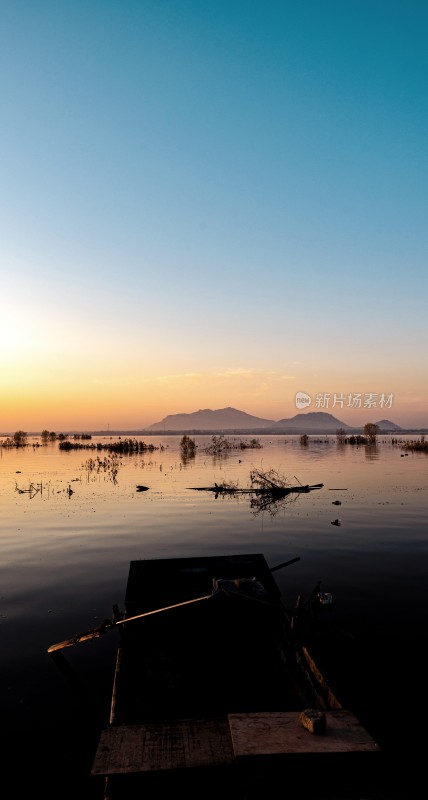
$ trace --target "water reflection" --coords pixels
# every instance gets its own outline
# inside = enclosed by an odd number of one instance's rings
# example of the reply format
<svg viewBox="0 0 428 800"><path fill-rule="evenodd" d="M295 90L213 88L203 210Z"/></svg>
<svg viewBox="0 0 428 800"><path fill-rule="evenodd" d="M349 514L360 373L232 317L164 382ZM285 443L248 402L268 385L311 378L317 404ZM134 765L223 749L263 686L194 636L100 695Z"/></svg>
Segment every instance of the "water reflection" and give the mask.
<svg viewBox="0 0 428 800"><path fill-rule="evenodd" d="M194 490L213 494L215 499L226 497L237 499L247 496L250 502L250 508L254 516L266 511L273 517L288 504L296 502L299 496L322 488L324 484L304 485L294 476L294 484L276 469L272 468L266 471L254 468L250 471L249 484L246 488L241 488L238 481L227 480L205 487L189 487Z"/></svg>
<svg viewBox="0 0 428 800"><path fill-rule="evenodd" d="M191 439L188 435L184 435L180 442L180 455L183 465L187 465L193 460L195 459L197 447L195 438Z"/></svg>
<svg viewBox="0 0 428 800"><path fill-rule="evenodd" d="M219 487L219 491L213 491L214 499L223 498L227 498L240 502L244 497L249 500L249 505L252 515L255 516L265 512L269 513L271 517L275 516L288 505L295 503L298 499L299 495L293 495L287 492L268 493L253 491L255 492L230 489L224 490Z"/></svg>
<svg viewBox="0 0 428 800"><path fill-rule="evenodd" d="M62 682L52 677L52 664L46 655L46 646L107 617L114 602L123 602L130 559L223 554L237 552L262 552L271 565L297 555L302 559L279 578L285 601L291 603L321 578L335 599L331 613L365 636L373 631L373 640L389 635L396 654L397 636L426 635L428 537L427 533L428 481L426 452L403 451L403 444L379 440L375 446L338 444L333 437L324 443L312 441L302 448L297 437L260 437L261 449L236 448L225 457L212 456L203 449L211 444L211 436L197 436L194 456L181 452L179 436L153 438L154 450L118 452L105 448L60 450L57 443L11 450L0 447L1 559L0 631L2 638L1 666L8 691L5 730L17 730L20 743L32 725L38 736L41 715L64 717L62 731L68 728L67 697L61 708ZM287 494L249 493L249 475L254 469L269 476L272 468L295 484L324 484L322 490ZM105 655L114 662L107 636L89 653L84 646L73 655L81 669L92 670L96 658L105 669ZM246 488L246 492L190 491L190 487L213 487L215 483ZM371 640L367 658L372 682L373 661ZM341 527L332 524L340 509ZM414 663L408 680L414 682ZM382 675L375 689L382 690Z"/></svg>
<svg viewBox="0 0 428 800"><path fill-rule="evenodd" d="M379 451L376 444L374 443L375 444L370 444L365 446L365 456L367 460L372 461L379 459Z"/></svg>
<svg viewBox="0 0 428 800"><path fill-rule="evenodd" d="M254 517L260 514L267 513L272 517L274 517L288 505L294 504L299 499L299 495L285 495L282 497L256 495L250 498L250 508Z"/></svg>
<svg viewBox="0 0 428 800"><path fill-rule="evenodd" d="M114 453L111 455L106 456L103 458L98 457L88 459L84 465L87 475L87 481L91 481L91 476L102 473L108 476L114 484L117 484L117 476L120 465L120 461L117 455Z"/></svg>

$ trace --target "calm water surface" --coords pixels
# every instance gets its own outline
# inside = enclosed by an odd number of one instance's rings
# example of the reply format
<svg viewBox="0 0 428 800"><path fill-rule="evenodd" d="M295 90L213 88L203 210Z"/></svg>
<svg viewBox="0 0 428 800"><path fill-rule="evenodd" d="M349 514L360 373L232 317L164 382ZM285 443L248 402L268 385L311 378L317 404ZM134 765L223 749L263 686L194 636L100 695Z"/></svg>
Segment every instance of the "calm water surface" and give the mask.
<svg viewBox="0 0 428 800"><path fill-rule="evenodd" d="M47 755L67 777L70 794L97 796L98 788L88 776L100 727L107 719L117 633L66 649L67 661L81 685L79 692L46 653L48 646L96 625L111 615L114 602L122 608L130 560L261 551L271 567L298 556L301 560L276 574L286 605L294 605L298 594L308 595L318 580L333 596L334 621L358 647L360 677L349 686L346 658L335 657L330 665L333 681L342 683L362 721L385 748L408 747L408 726L413 726L425 700L421 657L406 658L410 652L423 653L427 643L428 601L428 455L416 452L407 454L388 437L380 438L376 446L337 445L335 437L310 438L308 447L301 446L298 436L259 437L261 450L237 449L226 457L216 458L204 452L212 437L196 436L197 456L185 464L180 453L180 436L146 438L157 450L136 456L111 457L106 451L84 450L60 451L57 443L11 450L0 448L1 559L0 564L0 624L4 749L25 748L34 754L32 769L43 780ZM289 498L265 510L252 506L249 495L221 496L191 489L231 480L241 488L248 487L251 469L276 470L293 483L323 484L323 488ZM399 740L392 721L398 705L400 716ZM90 443L112 441L94 436ZM137 485L150 487L139 493Z"/></svg>

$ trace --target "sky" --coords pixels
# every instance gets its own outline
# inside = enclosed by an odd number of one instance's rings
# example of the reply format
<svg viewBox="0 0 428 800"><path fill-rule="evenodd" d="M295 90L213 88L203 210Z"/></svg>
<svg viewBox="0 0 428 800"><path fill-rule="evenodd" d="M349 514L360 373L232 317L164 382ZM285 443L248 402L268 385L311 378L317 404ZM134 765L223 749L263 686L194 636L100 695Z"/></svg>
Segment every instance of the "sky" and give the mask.
<svg viewBox="0 0 428 800"><path fill-rule="evenodd" d="M387 418L404 427L428 428L427 314L428 284L428 47L428 3L424 0L87 0L1 0L0 11L0 432L53 430L57 432L142 429L170 414L231 407L274 421L301 413L295 395L304 392L311 398L304 411L324 411L353 426Z"/></svg>

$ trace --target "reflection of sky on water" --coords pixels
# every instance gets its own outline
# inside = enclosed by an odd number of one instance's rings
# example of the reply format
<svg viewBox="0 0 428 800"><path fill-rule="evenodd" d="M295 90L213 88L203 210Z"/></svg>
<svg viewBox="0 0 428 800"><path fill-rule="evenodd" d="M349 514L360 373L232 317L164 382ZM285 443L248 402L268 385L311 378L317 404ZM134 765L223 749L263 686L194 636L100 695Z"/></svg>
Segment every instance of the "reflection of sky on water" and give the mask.
<svg viewBox="0 0 428 800"><path fill-rule="evenodd" d="M4 722L9 731L37 730L43 717L68 729L73 710L66 682L45 654L51 644L99 624L112 613L113 603L123 604L130 560L137 559L241 553L263 553L270 567L298 557L297 563L275 573L286 607L293 606L299 593L306 597L320 579L322 590L333 593L332 615L342 629L371 640L366 672L373 681L372 641L396 647L401 635L409 638L428 628L427 551L428 459L422 452L403 457L401 449L384 442L369 450L363 446L337 446L334 440L301 447L297 437L265 437L262 450L236 450L225 458L213 458L202 451L211 437L196 437L199 446L195 458L183 463L178 436L151 442L164 444L164 449L138 456L119 457L114 469L86 463L95 455L87 451L59 452L55 444L44 448L5 451L0 454L0 504L2 521L0 535L0 604L1 666L7 691ZM252 470L276 470L292 483L324 484L321 489L295 495L261 510L247 494L224 495L190 489L229 481L247 488ZM80 673L94 673L98 692L104 679L108 696L117 640L114 632L111 637L67 650L67 658ZM33 484L43 486L36 494L17 492ZM137 492L137 485L149 486L148 491ZM383 678L379 675L377 692L381 692ZM342 525L331 525L337 517Z"/></svg>
<svg viewBox="0 0 428 800"><path fill-rule="evenodd" d="M13 596L13 615L29 595L37 596L36 603L53 590L50 605L58 603L63 595L74 597L76 581L82 581L82 601L91 585L95 595L114 582L118 567L132 558L251 550L282 558L312 551L342 570L341 553L406 550L410 541L426 545L425 519L428 502L428 461L424 452L402 457L402 450L387 441L370 448L352 445L337 446L333 436L328 442L301 446L298 437L261 437L262 450L235 450L225 458L214 458L203 452L211 437L197 437L197 456L184 464L180 456L179 436L149 441L165 448L139 456L118 457L113 476L110 467L88 469L88 459L107 461L103 452L79 451L59 452L56 445L3 452L0 462L2 576L6 606ZM323 488L266 505L265 512L250 495L220 496L191 489L229 481L243 489L250 486L250 471L255 468L263 472L274 468L292 484L324 484ZM35 494L17 492L33 484L44 487ZM147 492L137 492L137 485L149 486ZM342 524L336 527L330 523L338 517Z"/></svg>

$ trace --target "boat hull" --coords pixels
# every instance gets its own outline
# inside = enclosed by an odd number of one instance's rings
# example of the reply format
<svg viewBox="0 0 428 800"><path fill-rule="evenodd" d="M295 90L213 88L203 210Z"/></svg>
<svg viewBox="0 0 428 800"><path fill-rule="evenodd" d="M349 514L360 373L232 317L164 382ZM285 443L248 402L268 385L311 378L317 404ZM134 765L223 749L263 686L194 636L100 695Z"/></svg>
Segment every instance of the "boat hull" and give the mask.
<svg viewBox="0 0 428 800"><path fill-rule="evenodd" d="M157 778L162 786L173 776L198 787L201 773L206 785L208 774L211 787L221 780L235 781L237 769L250 786L255 772L273 774L282 763L301 758L378 752L379 748L351 712L344 708L295 632L293 613L283 607L280 591L262 554L131 562L116 667L109 725L102 733L91 774L106 778L107 797L126 796L128 788L139 780L151 783ZM314 735L302 725L302 712L316 709L325 716L326 735Z"/></svg>

